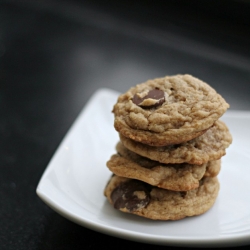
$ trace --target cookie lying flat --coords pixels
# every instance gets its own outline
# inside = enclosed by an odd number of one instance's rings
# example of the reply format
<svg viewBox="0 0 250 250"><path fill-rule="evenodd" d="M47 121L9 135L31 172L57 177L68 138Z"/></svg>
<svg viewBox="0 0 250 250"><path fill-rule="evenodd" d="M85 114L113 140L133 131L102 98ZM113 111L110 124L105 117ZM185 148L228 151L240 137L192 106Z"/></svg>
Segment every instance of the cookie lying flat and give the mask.
<svg viewBox="0 0 250 250"><path fill-rule="evenodd" d="M161 147L155 147L140 143L123 136L120 134L121 141L125 147L134 152L140 155L165 164L176 163L202 164L211 161L220 159L224 155L226 154L226 149L232 142L232 137L226 125L221 121L216 121L213 126L202 135L190 141L176 145L172 145Z"/></svg>
<svg viewBox="0 0 250 250"><path fill-rule="evenodd" d="M146 158L138 155L128 150L119 142L116 147L119 154L113 155L107 163L108 169L118 176L139 180L147 183L153 186L157 186L161 188L177 191L185 191L197 188L199 185L200 178L201 180L203 176L215 176L219 173L220 169L220 160L216 161L212 161L201 165L193 165L185 163L181 164L163 164Z"/></svg>
<svg viewBox="0 0 250 250"><path fill-rule="evenodd" d="M154 79L138 85L130 89L125 93L119 96L117 103L114 105L113 112L115 116L114 126L116 130L124 136L136 141L153 146L163 146L173 144L178 144L192 139L203 134L209 128L213 125L216 120L221 117L228 108L229 105L214 89L204 82L190 75L177 75Z"/></svg>
<svg viewBox="0 0 250 250"><path fill-rule="evenodd" d="M200 182L199 188L190 191L180 192L172 191L155 187L140 181L117 176L113 175L109 181L104 191L104 194L112 205L117 209L123 212L129 213L155 220L178 220L185 217L199 215L204 213L212 207L218 194L219 188L219 183L216 177L212 178L208 177L204 177Z"/></svg>
<svg viewBox="0 0 250 250"><path fill-rule="evenodd" d="M215 177L219 174L221 167L221 160L217 160L213 161L210 161L207 163L206 172L205 171L204 177Z"/></svg>

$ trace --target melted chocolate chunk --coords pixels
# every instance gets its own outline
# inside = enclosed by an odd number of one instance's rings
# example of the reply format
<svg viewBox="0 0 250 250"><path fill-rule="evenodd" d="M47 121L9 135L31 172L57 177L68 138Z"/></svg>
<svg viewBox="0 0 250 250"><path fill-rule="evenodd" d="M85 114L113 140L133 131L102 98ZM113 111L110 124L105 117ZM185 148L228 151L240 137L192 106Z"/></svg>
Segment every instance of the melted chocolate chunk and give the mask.
<svg viewBox="0 0 250 250"><path fill-rule="evenodd" d="M132 100L135 105L145 108L151 108L156 107L164 103L165 102L165 98L164 91L163 91L159 89L155 89L151 90L143 97L140 96L140 94L136 93L133 98Z"/></svg>
<svg viewBox="0 0 250 250"><path fill-rule="evenodd" d="M180 194L181 197L184 198L185 198L185 197L187 193L186 191L181 191Z"/></svg>
<svg viewBox="0 0 250 250"><path fill-rule="evenodd" d="M130 180L130 181L123 183L119 186L114 189L111 195L111 198L116 209L126 208L127 209L131 212L144 207L149 203L150 199L150 191L149 187L150 186L145 183L135 180Z"/></svg>

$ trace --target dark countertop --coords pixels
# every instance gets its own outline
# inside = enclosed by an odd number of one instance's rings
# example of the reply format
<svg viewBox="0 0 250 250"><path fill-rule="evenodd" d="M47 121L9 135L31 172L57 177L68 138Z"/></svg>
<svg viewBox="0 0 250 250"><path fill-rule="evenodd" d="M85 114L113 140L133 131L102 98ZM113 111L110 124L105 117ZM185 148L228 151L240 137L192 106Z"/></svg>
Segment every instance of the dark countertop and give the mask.
<svg viewBox="0 0 250 250"><path fill-rule="evenodd" d="M106 247L130 247L135 246L138 250L152 247L151 245L124 240L102 234L80 226L60 216L41 201L36 194L36 187L47 165L62 139L92 94L102 86L122 92L131 86L151 78L180 73L190 73L209 83L229 102L232 110L250 110L250 52L249 48L250 34L249 24L250 4L245 1L201 1L168 1L141 2L94 1L0 1L0 131L1 135L0 168L0 249L47 249L96 249L100 244ZM152 246L162 250L163 246Z"/></svg>

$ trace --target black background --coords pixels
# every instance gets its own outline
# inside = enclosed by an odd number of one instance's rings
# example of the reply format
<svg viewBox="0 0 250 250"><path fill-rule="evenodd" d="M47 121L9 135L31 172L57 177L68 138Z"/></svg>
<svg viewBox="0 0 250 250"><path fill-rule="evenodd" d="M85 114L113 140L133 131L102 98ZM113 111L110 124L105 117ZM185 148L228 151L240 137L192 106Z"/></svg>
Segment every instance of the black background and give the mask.
<svg viewBox="0 0 250 250"><path fill-rule="evenodd" d="M41 201L36 194L36 188L40 178L53 154L64 136L90 97L98 88L105 87L123 92L131 86L151 78L180 73L188 73L198 77L212 85L230 104L232 110L250 110L250 52L249 48L250 36L250 4L244 1L135 1L0 1L0 150L0 249L95 249L99 246L108 247L145 249L149 248L162 249L166 247L133 242L101 234L75 224L60 216Z"/></svg>

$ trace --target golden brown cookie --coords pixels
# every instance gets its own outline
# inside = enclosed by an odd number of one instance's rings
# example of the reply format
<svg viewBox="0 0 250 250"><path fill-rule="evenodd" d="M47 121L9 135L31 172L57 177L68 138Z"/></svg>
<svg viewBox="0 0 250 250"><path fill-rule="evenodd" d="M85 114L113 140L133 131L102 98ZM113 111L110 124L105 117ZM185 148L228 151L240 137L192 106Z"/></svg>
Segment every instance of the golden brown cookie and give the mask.
<svg viewBox="0 0 250 250"><path fill-rule="evenodd" d="M130 179L113 175L106 186L104 193L108 200L114 207L114 208L126 213L129 213L155 220L178 220L187 217L203 214L213 206L219 191L219 183L217 177L212 178L210 177L205 177L201 180L198 188L188 191L183 191L179 192L158 188L137 180Z"/></svg>
<svg viewBox="0 0 250 250"><path fill-rule="evenodd" d="M121 141L125 147L134 152L140 155L159 162L167 164L172 163L176 164L177 163L202 164L211 161L220 159L224 155L226 154L226 149L232 142L232 137L225 123L219 120L215 122L213 126L202 135L194 139L184 143L179 144L160 147L155 147L140 143L123 136L121 133L120 136Z"/></svg>
<svg viewBox="0 0 250 250"><path fill-rule="evenodd" d="M197 188L199 185L200 178L201 180L203 176L215 176L219 173L220 169L220 160L216 161L212 161L201 165L193 165L185 163L179 164L164 164L148 159L130 151L127 149L119 142L116 148L119 154L112 155L110 159L107 163L108 169L118 176L134 179L140 180L145 182L153 186L157 186L161 188L177 191L185 191Z"/></svg>
<svg viewBox="0 0 250 250"><path fill-rule="evenodd" d="M210 86L206 83L190 75L174 75L148 81L131 88L125 93L119 96L117 102L114 106L113 111L115 117L114 126L116 130L124 136L133 140L152 146L162 146L183 143L203 134L208 129L212 126L216 120L221 117L230 105Z"/></svg>
<svg viewBox="0 0 250 250"><path fill-rule="evenodd" d="M206 177L214 177L218 175L221 169L221 160L217 160L213 161L209 161L207 164L206 171L204 175Z"/></svg>

